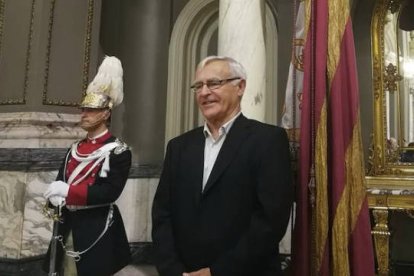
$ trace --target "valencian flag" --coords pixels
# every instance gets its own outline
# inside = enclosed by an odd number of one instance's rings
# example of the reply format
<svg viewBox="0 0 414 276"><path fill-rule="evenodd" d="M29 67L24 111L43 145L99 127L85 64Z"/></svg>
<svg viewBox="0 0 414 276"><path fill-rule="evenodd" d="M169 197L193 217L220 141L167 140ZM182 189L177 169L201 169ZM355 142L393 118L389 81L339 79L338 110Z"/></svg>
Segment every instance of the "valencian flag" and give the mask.
<svg viewBox="0 0 414 276"><path fill-rule="evenodd" d="M302 96L303 74L303 55L305 24L304 26L305 17L303 1L299 5L296 17L296 21L294 31L294 37L292 41L293 46L292 49L292 54L286 90L285 102L281 125L287 131L291 144L299 141L300 115L301 100Z"/></svg>
<svg viewBox="0 0 414 276"><path fill-rule="evenodd" d="M297 157L299 138L301 97L302 93L303 75L303 58L304 36L304 6L301 2L298 8L292 42L292 54L287 84L285 101L281 125L286 131L289 137L292 166L296 174ZM284 254L291 254L291 244L292 222L294 219L294 211L292 211L290 221L285 235L279 244L279 253ZM293 210L296 208L293 205Z"/></svg>
<svg viewBox="0 0 414 276"><path fill-rule="evenodd" d="M353 275L374 275L374 262L368 209L365 188L363 152L361 138L358 88L355 53L350 15L349 0L305 0L305 32L303 92L301 107L301 118L299 164L297 191L296 221L294 230L293 265L294 275L300 276L313 275L332 275L336 276Z"/></svg>

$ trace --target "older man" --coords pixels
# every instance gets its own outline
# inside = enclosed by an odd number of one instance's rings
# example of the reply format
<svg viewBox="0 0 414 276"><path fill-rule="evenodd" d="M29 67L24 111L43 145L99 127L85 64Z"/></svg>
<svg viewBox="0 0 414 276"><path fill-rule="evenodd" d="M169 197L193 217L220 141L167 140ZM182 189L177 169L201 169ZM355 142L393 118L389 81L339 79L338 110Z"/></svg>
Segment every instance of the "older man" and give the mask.
<svg viewBox="0 0 414 276"><path fill-rule="evenodd" d="M231 58L212 56L205 59L198 65L192 89L205 120L204 126L197 128L171 140L168 144L162 173L154 200L152 211L156 266L161 275L221 275L225 276L240 275L282 275L278 258L278 244L286 230L292 199L292 190L288 142L286 134L283 129L248 119L241 113L241 101L246 85L246 74L241 64Z"/></svg>

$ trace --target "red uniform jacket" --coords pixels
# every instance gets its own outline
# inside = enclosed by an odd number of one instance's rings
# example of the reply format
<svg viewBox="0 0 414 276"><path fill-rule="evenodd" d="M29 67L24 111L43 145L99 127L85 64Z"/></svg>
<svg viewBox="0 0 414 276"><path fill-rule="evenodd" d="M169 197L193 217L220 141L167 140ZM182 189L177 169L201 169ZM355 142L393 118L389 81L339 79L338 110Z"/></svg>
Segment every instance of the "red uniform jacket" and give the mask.
<svg viewBox="0 0 414 276"><path fill-rule="evenodd" d="M112 150L109 157L109 171L106 177L100 177L102 164L98 165L85 179L75 186L71 185L66 200L67 205L103 205L112 203L120 196L126 183L131 165L131 152L125 144L120 141L120 146ZM78 276L95 275L112 275L130 262L130 250L122 218L116 205L114 205L113 222L99 242L83 255L80 260L76 263ZM66 238L71 230L75 251L82 251L88 248L99 236L105 227L109 209L109 205L101 207L74 211L63 208L63 222L59 227L59 234ZM117 139L108 133L94 141L85 139L78 144L78 153L86 155L108 143ZM58 173L57 180L66 181L78 164L69 151ZM58 243L57 266L61 266L64 253L62 247ZM87 165L75 179L82 177L91 165ZM48 269L49 249L44 267Z"/></svg>

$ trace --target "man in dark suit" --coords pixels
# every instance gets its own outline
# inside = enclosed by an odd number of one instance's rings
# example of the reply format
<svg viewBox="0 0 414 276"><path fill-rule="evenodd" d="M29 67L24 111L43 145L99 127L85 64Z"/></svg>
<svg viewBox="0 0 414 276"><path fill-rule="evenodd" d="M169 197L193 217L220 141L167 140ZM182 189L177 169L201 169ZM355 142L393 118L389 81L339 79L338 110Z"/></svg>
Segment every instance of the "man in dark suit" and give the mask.
<svg viewBox="0 0 414 276"><path fill-rule="evenodd" d="M198 65L192 89L195 94L198 105L206 121L204 127L197 128L171 140L168 144L163 169L154 200L152 209L153 229L152 235L155 249L155 262L160 275L201 276L205 275L246 276L282 275L278 256L278 244L286 230L293 196L287 135L283 129L248 119L241 114L241 100L246 84L246 74L241 64L231 58L213 56L205 59Z"/></svg>
<svg viewBox="0 0 414 276"><path fill-rule="evenodd" d="M51 274L64 270L64 275L77 276L88 276L92 275L107 276L112 275L128 264L130 260L130 250L122 218L115 202L122 192L126 183L131 163L131 153L127 145L112 135L108 129L108 122L110 118L112 108L122 102L123 95L122 86L122 67L120 61L115 57L106 57L93 81L89 84L86 95L81 104L81 117L80 126L87 131L87 138L74 143L63 161L56 180L50 184L44 194L45 198L50 201L50 205L56 206L61 210L60 223L58 223L56 238L52 236L52 241L57 240L57 245L52 242L53 248L49 248L45 264L45 270Z"/></svg>

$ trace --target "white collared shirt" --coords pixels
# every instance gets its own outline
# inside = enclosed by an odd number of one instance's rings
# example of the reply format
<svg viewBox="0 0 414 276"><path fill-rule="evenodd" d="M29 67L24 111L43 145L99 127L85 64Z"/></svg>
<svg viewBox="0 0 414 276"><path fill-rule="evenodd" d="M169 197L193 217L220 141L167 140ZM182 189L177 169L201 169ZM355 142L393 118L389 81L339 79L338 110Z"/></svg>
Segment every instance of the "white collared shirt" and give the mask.
<svg viewBox="0 0 414 276"><path fill-rule="evenodd" d="M219 131L219 135L217 139L214 139L208 127L207 123L204 124L205 145L204 156L203 180L202 191L204 188L210 175L218 155L227 135L231 128L235 120L242 112L239 112L231 119L222 126L220 127Z"/></svg>

